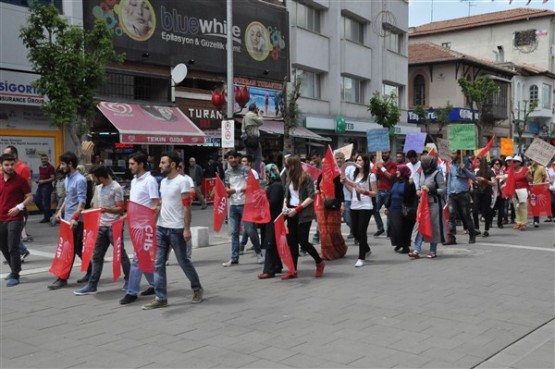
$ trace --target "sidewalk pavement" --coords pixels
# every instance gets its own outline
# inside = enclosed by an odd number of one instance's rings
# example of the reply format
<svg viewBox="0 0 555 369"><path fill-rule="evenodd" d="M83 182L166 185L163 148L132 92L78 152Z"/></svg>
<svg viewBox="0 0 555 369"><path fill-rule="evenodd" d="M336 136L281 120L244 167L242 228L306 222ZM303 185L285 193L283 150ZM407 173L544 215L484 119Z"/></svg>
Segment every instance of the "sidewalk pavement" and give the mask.
<svg viewBox="0 0 555 369"><path fill-rule="evenodd" d="M75 282L82 274L75 265L68 287L55 291L47 290L46 285L55 278L47 271L54 251L57 229L38 223L39 218L32 217L27 226L35 241L27 245L32 253L25 265L21 284L10 289L1 284L0 327L2 332L0 368L136 368L149 367L202 368L222 367L243 368L321 367L346 368L422 367L433 368L551 368L555 367L554 341L555 257L555 227L548 223L521 233L510 229L492 229L490 238L478 237L476 245L467 245L468 235L459 235L455 246L439 246L437 259L410 260L407 256L394 253L387 237L369 238L373 253L364 268L354 268L359 248L350 241L346 258L327 262L323 278L314 278L314 263L309 256L299 258L299 279L284 281L279 279L259 280L255 276L262 271L252 252L241 256L239 265L224 269L220 264L229 259L230 245L226 234L210 235L211 247L193 250L193 259L205 291L205 301L201 304L190 304L192 294L187 279L174 260L168 268L169 307L145 312L140 307L150 299L143 297L128 306L119 305L123 281L112 282L111 263L106 263L97 295L75 297L71 291L79 287ZM211 225L211 210L194 210L193 225ZM370 225L369 236L375 231L375 224ZM2 265L0 272L6 274L6 265ZM344 235L349 232L343 224Z"/></svg>

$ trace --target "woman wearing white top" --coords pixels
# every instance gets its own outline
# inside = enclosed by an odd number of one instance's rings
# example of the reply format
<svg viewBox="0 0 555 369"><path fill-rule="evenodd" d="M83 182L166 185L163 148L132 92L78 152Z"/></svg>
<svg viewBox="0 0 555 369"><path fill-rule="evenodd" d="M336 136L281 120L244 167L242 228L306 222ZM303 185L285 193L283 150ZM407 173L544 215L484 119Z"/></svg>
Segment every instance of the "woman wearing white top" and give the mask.
<svg viewBox="0 0 555 369"><path fill-rule="evenodd" d="M357 167L353 173L352 178L348 178L342 177L342 181L352 193L351 200L351 213L352 231L354 238L359 242L359 257L354 267L363 267L365 259L371 252L367 239L367 230L373 211L372 197L375 197L377 193L377 180L375 174L370 173L370 158L366 155L358 155L355 160Z"/></svg>

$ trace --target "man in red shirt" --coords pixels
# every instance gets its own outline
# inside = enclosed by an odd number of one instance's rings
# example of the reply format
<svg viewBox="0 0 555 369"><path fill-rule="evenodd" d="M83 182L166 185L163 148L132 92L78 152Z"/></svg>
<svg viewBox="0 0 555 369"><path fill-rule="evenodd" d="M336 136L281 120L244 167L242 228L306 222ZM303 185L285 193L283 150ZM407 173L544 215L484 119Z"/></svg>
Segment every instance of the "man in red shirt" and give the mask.
<svg viewBox="0 0 555 369"><path fill-rule="evenodd" d="M51 196L53 189L52 184L55 178L55 169L48 161L48 156L45 154L41 154L41 165L39 168L39 177L36 182L38 185L37 191L35 195L34 201L36 205L43 214L43 218L39 223L49 223L52 214L51 205Z"/></svg>
<svg viewBox="0 0 555 369"><path fill-rule="evenodd" d="M380 215L380 209L386 202L390 194L392 185L396 177L397 165L394 161L390 159L390 151L381 152L383 161L376 164L376 172L378 192L376 203L376 208L374 211L374 215L377 227L377 231L373 236L378 236L384 233L384 225Z"/></svg>
<svg viewBox="0 0 555 369"><path fill-rule="evenodd" d="M0 159L3 173L0 179L0 247L3 254L10 266L11 272L7 279L7 286L11 287L19 284L19 273L21 270L21 261L19 253L19 245L21 237L21 233L24 223L24 216L23 211L28 204L32 201L32 195L29 183L15 172L15 158L10 155L3 154Z"/></svg>

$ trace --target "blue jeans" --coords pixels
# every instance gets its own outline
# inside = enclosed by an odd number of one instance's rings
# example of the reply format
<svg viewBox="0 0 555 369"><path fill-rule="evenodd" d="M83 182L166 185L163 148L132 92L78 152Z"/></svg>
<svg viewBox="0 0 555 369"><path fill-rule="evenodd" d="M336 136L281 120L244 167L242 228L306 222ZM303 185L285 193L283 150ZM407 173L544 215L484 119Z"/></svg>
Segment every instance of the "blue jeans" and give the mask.
<svg viewBox="0 0 555 369"><path fill-rule="evenodd" d="M414 251L421 253L423 238L422 234L418 233L417 234L415 238ZM430 243L430 252L437 253L437 243Z"/></svg>
<svg viewBox="0 0 555 369"><path fill-rule="evenodd" d="M137 256L136 253L131 263L129 276L128 281L128 285L127 294L134 296L138 295L140 291L141 278L143 274L148 283L150 287L154 287L154 277L153 273L143 273L139 269Z"/></svg>
<svg viewBox="0 0 555 369"><path fill-rule="evenodd" d="M240 243L243 247L247 244L249 237L256 253L260 255L261 251L260 241L257 229L255 223L247 222L243 222L243 232Z"/></svg>
<svg viewBox="0 0 555 369"><path fill-rule="evenodd" d="M51 205L51 196L53 189L52 185L39 185L36 193L34 197L34 202L38 209L43 213L44 219L50 219L52 214Z"/></svg>
<svg viewBox="0 0 555 369"><path fill-rule="evenodd" d="M191 260L187 256L187 243L183 236L183 228L179 229L172 229L158 226L156 235L157 239L157 249L155 265L154 280L154 286L157 300L167 300L166 260L171 246L175 253L176 258L181 268L189 280L192 288L195 291L200 289L201 287L198 275Z"/></svg>
<svg viewBox="0 0 555 369"><path fill-rule="evenodd" d="M240 244L239 240L240 232L240 226L243 213L244 205L231 205L229 209L229 224L231 232L232 243L231 258L232 261L238 261L239 259ZM245 225L245 231L247 228Z"/></svg>
<svg viewBox="0 0 555 369"><path fill-rule="evenodd" d="M113 232L111 226L100 226L92 257L92 269L91 276L88 283L90 287L96 288L98 284L103 268L104 258L110 244L113 244ZM130 263L127 253L126 253L122 238L121 253L121 264L123 269L124 277L126 281L129 279Z"/></svg>
<svg viewBox="0 0 555 369"><path fill-rule="evenodd" d="M380 214L380 210L387 200L389 195L389 191L378 191L378 193L376 199L376 207L373 214L376 222L377 230L380 231L384 231L384 225Z"/></svg>

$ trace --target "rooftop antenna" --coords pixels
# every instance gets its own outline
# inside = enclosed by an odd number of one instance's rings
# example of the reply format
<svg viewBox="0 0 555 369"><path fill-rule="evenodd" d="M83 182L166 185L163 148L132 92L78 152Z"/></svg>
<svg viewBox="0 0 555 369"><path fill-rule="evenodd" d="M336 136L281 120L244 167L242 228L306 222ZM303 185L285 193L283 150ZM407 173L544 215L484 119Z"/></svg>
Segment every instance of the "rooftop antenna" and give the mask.
<svg viewBox="0 0 555 369"><path fill-rule="evenodd" d="M474 4L475 0L459 0L462 2L467 2L468 4L468 16L472 15L471 14L471 7L473 6L477 6Z"/></svg>

